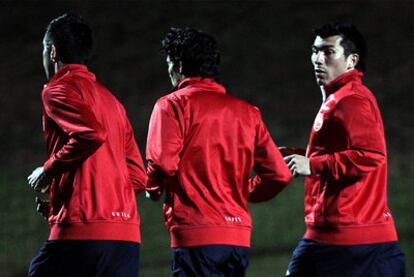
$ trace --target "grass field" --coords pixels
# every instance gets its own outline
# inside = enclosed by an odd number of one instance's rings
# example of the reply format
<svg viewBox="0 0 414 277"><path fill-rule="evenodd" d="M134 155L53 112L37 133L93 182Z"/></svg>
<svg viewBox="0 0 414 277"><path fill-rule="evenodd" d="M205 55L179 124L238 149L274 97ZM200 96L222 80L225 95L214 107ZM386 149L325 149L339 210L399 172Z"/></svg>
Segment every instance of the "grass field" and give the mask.
<svg viewBox="0 0 414 277"><path fill-rule="evenodd" d="M0 213L0 277L15 277L26 276L26 270L31 258L35 255L48 234L48 226L36 212L33 200L35 195L28 187L25 180L32 167L28 168L1 169L0 183L2 188L0 192L1 206ZM264 276L283 276L290 258L291 252L304 232L303 213L303 179L295 179L291 185L278 197L269 202L251 206L254 228L253 232L250 264L247 277ZM141 276L169 276L169 239L162 222L161 203L155 203L139 196L138 200L142 223L141 268ZM414 222L412 218L412 210L411 200L414 195L414 177L412 165L396 161L395 169L390 171L389 202L394 215L399 233L401 246L407 257L407 262L409 273L414 267L412 258L414 255Z"/></svg>

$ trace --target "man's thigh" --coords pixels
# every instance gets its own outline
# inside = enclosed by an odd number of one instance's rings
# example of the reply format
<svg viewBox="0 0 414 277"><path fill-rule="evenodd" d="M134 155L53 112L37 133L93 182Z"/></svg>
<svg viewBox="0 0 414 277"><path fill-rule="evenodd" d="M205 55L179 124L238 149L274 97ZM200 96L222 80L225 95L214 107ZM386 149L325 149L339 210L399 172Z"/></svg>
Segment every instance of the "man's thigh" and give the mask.
<svg viewBox="0 0 414 277"><path fill-rule="evenodd" d="M47 241L40 250L38 255L32 260L29 270L29 276L97 276L138 276L139 252L139 243L116 241L81 241Z"/></svg>
<svg viewBox="0 0 414 277"><path fill-rule="evenodd" d="M227 245L204 245L206 246L186 247L176 248L172 249L172 254L173 258L172 265L172 270L173 276L177 276L181 277L188 276L244 276L246 270L248 266L248 254L249 250L247 247L243 247Z"/></svg>
<svg viewBox="0 0 414 277"><path fill-rule="evenodd" d="M368 276L372 277L379 276L406 277L406 271L405 256L399 247L398 243L394 242L395 243L386 243L381 245L381 251L378 256L370 270Z"/></svg>
<svg viewBox="0 0 414 277"><path fill-rule="evenodd" d="M292 255L291 259L289 263L287 273L286 271L286 276L311 276L315 275L314 266L312 263L312 252L315 244L312 240L303 239L299 241L299 242Z"/></svg>
<svg viewBox="0 0 414 277"><path fill-rule="evenodd" d="M300 241L292 256L288 269L287 276L350 276L354 277L361 276L393 276L397 277L404 276L399 272L405 272L405 268L403 260L404 256L399 249L397 244L393 242L389 243L345 246L324 244L305 239Z"/></svg>

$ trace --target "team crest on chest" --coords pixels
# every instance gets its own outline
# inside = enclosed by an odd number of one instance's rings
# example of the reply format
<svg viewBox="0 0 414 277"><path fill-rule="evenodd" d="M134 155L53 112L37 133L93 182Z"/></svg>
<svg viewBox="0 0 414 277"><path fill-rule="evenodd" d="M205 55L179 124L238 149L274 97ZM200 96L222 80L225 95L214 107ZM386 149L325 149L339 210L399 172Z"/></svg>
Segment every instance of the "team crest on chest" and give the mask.
<svg viewBox="0 0 414 277"><path fill-rule="evenodd" d="M313 125L313 129L316 133L318 131L322 128L323 122L323 114L320 112L319 111L316 117Z"/></svg>
<svg viewBox="0 0 414 277"><path fill-rule="evenodd" d="M333 95L332 95L327 98L327 99L322 105L315 119L313 126L313 130L316 132L317 132L322 128L324 120L324 115L331 110L331 108L334 104L335 103L335 99Z"/></svg>

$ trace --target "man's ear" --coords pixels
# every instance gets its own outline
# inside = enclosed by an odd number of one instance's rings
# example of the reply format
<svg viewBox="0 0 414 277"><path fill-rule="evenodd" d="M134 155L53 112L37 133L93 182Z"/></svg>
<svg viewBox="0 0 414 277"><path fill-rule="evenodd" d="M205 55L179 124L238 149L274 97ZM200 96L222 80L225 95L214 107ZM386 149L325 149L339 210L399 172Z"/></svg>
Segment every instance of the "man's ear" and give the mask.
<svg viewBox="0 0 414 277"><path fill-rule="evenodd" d="M354 69L358 63L359 61L359 55L355 53L354 54L350 54L347 58L347 69Z"/></svg>
<svg viewBox="0 0 414 277"><path fill-rule="evenodd" d="M55 46L56 45L51 45L50 58L51 62L56 63L57 63L57 50Z"/></svg>

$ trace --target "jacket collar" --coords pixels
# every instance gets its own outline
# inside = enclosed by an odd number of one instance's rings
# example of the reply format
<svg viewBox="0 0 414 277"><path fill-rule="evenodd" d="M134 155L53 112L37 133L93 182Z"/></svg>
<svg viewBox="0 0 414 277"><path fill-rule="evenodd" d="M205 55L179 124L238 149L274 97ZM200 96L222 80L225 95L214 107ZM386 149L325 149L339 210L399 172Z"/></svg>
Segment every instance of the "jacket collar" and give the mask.
<svg viewBox="0 0 414 277"><path fill-rule="evenodd" d="M214 79L210 78L194 77L188 77L179 82L174 89L174 91L187 87L194 87L201 90L212 91L220 93L226 93L225 89L221 84L217 83Z"/></svg>
<svg viewBox="0 0 414 277"><path fill-rule="evenodd" d="M96 80L96 78L94 74L88 71L88 69L86 65L80 64L66 64L58 69L58 71L54 74L49 82L50 83L54 82L54 81L58 80L67 74L71 73L89 78Z"/></svg>
<svg viewBox="0 0 414 277"><path fill-rule="evenodd" d="M345 85L350 82L355 81L361 82L361 81L363 74L362 72L355 69L341 75L334 80L328 84L324 86L324 90L325 90L327 96L335 92Z"/></svg>

